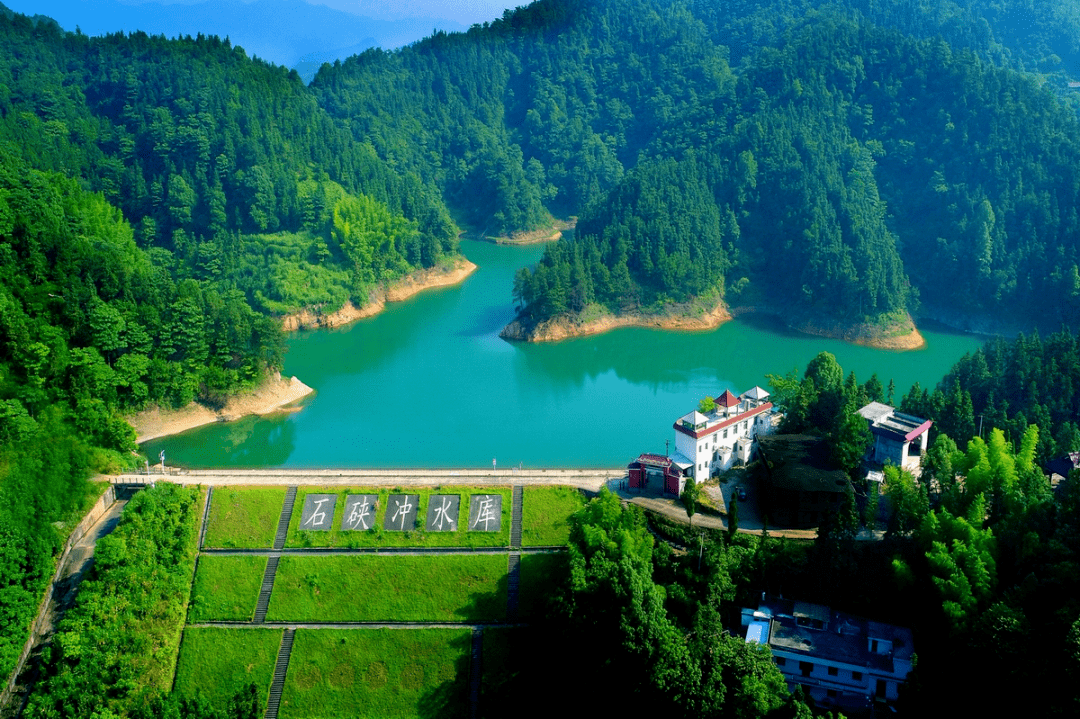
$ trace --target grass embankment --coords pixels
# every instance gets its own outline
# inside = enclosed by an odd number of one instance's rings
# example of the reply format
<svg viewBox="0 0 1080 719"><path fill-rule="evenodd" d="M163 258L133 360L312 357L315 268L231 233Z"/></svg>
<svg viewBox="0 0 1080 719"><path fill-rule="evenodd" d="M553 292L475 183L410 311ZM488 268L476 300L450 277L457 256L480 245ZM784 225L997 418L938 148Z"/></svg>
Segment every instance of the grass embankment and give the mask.
<svg viewBox="0 0 1080 719"><path fill-rule="evenodd" d="M267 562L266 556L220 556L203 554L199 559L192 592L188 622L194 623L206 621L247 621L252 620Z"/></svg>
<svg viewBox="0 0 1080 719"><path fill-rule="evenodd" d="M519 613L522 619L528 620L529 618L542 615L546 607L547 600L553 589L564 584L569 574L569 559L565 552L547 554L526 554L521 557L519 585Z"/></svg>
<svg viewBox="0 0 1080 719"><path fill-rule="evenodd" d="M283 631L275 629L187 628L184 633L176 674L175 692L183 698L194 697L197 692L207 697L215 707L224 707L239 692L252 683L257 686L261 704L265 707Z"/></svg>
<svg viewBox="0 0 1080 719"><path fill-rule="evenodd" d="M271 548L284 502L285 487L226 487L217 489L213 493L204 546L210 548Z"/></svg>
<svg viewBox="0 0 1080 719"><path fill-rule="evenodd" d="M470 645L470 631L455 629L424 629L402 630L374 629L338 630L334 629L308 630L297 630L279 714L282 719L310 719L314 717L463 717L467 715Z"/></svg>
<svg viewBox="0 0 1080 719"><path fill-rule="evenodd" d="M450 622L497 621L505 618L507 594L507 559L504 555L444 556L285 556L280 561L267 615L269 621L429 621Z"/></svg>
<svg viewBox="0 0 1080 719"><path fill-rule="evenodd" d="M522 546L546 546L565 545L569 539L569 517L585 505L585 498L578 489L565 486L538 486L524 488L522 510Z"/></svg>
<svg viewBox="0 0 1080 719"><path fill-rule="evenodd" d="M335 547L352 548L375 547L489 547L508 546L512 513L512 490L507 487L474 487L457 485L442 487L406 487L399 489L383 487L303 487L299 488L286 542L286 547ZM469 499L471 494L497 494L502 496L501 526L498 532L468 531L469 511ZM304 501L307 494L337 494L332 530L324 531L299 530ZM425 532L427 513L431 495L460 495L459 512L457 519L458 530L451 532ZM390 494L419 495L416 529L409 531L388 531L383 528ZM350 495L378 495L378 507L371 529L364 531L341 530L343 516L346 511L346 499Z"/></svg>

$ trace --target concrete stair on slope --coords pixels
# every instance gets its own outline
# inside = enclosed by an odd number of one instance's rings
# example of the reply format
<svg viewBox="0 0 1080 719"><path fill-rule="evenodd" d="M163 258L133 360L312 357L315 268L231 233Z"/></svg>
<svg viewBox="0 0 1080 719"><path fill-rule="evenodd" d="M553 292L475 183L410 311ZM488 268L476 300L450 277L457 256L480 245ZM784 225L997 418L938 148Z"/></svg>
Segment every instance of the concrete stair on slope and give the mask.
<svg viewBox="0 0 1080 719"><path fill-rule="evenodd" d="M268 699L266 711L264 715L265 719L277 719L284 684L286 677L295 635L295 629L286 629L283 634L282 641L280 646Z"/></svg>
<svg viewBox="0 0 1080 719"><path fill-rule="evenodd" d="M507 620L512 622L518 619L520 568L521 554L513 553L508 556L508 582L507 605Z"/></svg>
<svg viewBox="0 0 1080 719"><path fill-rule="evenodd" d="M470 668L470 688L469 701L470 709L469 713L470 719L476 719L479 715L479 711L481 680L483 632L482 628L474 628L472 634L472 642Z"/></svg>
<svg viewBox="0 0 1080 719"><path fill-rule="evenodd" d="M280 558L279 556L269 556L267 563L254 616L254 623L264 623L273 587Z"/></svg>
<svg viewBox="0 0 1080 719"><path fill-rule="evenodd" d="M276 551L282 549L284 546L293 509L297 492L297 486L289 486L287 489L281 514L279 519L279 523L275 537L273 547Z"/></svg>
<svg viewBox="0 0 1080 719"><path fill-rule="evenodd" d="M523 489L522 485L514 485L512 492L512 520L510 542L511 549L521 549Z"/></svg>

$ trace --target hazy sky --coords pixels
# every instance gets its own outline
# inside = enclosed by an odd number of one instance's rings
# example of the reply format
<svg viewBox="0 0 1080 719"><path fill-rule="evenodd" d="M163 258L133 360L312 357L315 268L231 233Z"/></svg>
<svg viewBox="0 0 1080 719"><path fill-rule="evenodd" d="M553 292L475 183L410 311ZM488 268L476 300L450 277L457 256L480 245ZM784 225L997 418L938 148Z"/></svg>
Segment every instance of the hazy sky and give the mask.
<svg viewBox="0 0 1080 719"><path fill-rule="evenodd" d="M357 15L381 19L394 20L406 17L426 17L450 20L466 26L499 18L505 9L528 4L532 0L303 0L309 4L321 5ZM66 25L63 16L67 7L77 3L93 7L95 0L0 0L5 5L15 11L32 15L38 13L58 19L62 26ZM119 0L125 4L139 5L151 2L159 4L201 4L207 0Z"/></svg>

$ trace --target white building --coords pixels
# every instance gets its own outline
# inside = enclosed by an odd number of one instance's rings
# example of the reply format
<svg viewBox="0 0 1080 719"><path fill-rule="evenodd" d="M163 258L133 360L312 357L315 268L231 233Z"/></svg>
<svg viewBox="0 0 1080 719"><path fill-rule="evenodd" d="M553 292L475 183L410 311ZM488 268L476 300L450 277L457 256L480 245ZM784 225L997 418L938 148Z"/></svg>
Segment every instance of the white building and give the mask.
<svg viewBox="0 0 1080 719"><path fill-rule="evenodd" d="M867 459L871 462L881 464L888 462L905 469L917 470L920 464L921 458L929 448L929 430L932 425L932 421L898 412L893 407L877 402L871 402L858 411L868 422L874 441L867 453Z"/></svg>
<svg viewBox="0 0 1080 719"><path fill-rule="evenodd" d="M781 599L763 599L757 610L743 608L742 623L746 630L746 641L768 645L791 691L798 684L818 704L850 710L864 709L874 701L896 702L899 688L912 669L913 637L910 629L833 611L827 606Z"/></svg>
<svg viewBox="0 0 1080 719"><path fill-rule="evenodd" d="M755 438L773 432L781 416L767 400L769 393L759 387L754 387L737 398L729 389L715 399L715 409L707 415L695 410L680 418L674 423L676 452L672 455L673 462L699 483L704 482L711 474L727 470L737 462L748 463L756 449Z"/></svg>

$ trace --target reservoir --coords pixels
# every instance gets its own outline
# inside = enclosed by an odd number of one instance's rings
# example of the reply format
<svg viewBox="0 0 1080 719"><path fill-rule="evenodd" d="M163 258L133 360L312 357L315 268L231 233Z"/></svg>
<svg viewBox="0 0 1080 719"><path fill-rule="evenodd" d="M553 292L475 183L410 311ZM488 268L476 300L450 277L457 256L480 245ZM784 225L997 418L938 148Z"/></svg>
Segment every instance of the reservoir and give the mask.
<svg viewBox="0 0 1080 719"><path fill-rule="evenodd" d="M193 467L489 467L495 458L499 467L622 466L642 452L664 452L676 418L695 408L699 399L731 389L736 395L758 384L768 390L766 374L800 373L819 351L832 352L846 372L854 371L861 384L875 372L885 387L894 379L897 403L915 381L931 389L963 354L979 348L981 337L921 328L928 346L915 352L879 350L791 332L772 318L739 318L707 332L681 332L631 328L550 344L507 343L497 334L514 316L511 292L514 271L539 260L543 246L513 247L463 240L462 251L479 268L459 286L426 291L405 302L387 305L386 311L343 328L299 332L289 336L284 375L295 375L317 391L297 412L210 425L143 445L150 458L164 450L168 464Z"/></svg>

